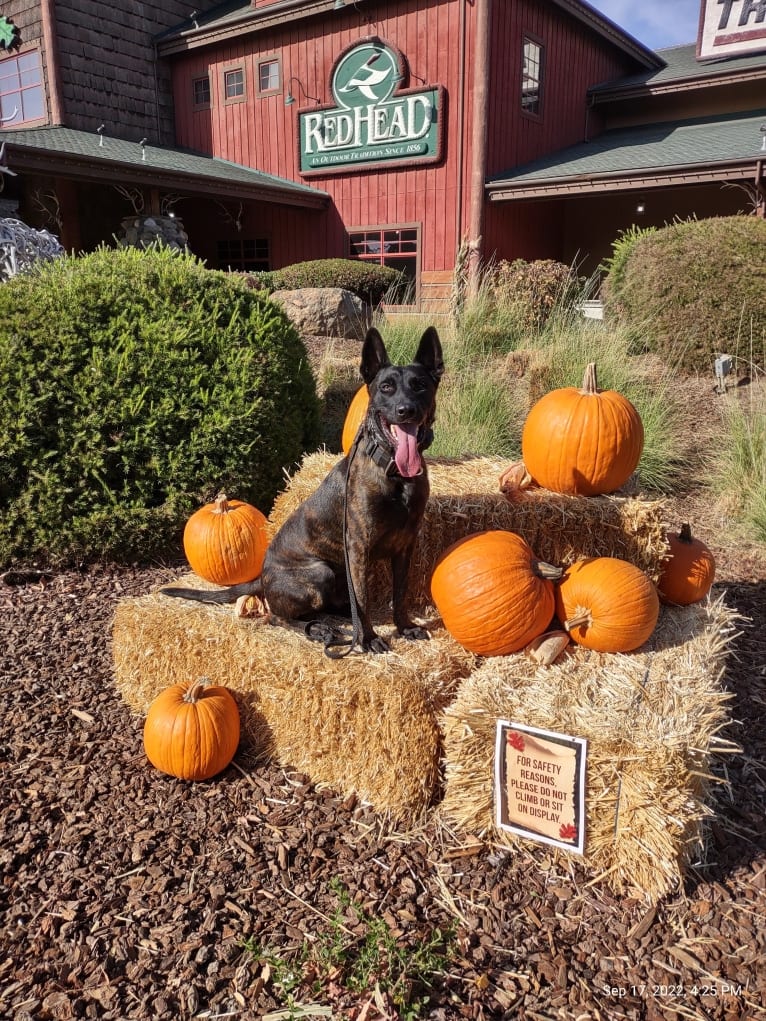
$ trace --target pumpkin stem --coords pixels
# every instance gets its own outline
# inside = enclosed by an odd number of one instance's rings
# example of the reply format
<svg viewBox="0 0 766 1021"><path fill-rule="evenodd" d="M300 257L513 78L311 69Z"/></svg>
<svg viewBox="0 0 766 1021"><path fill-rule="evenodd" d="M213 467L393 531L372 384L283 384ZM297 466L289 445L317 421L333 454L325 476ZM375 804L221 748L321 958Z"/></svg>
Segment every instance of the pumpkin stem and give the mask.
<svg viewBox="0 0 766 1021"><path fill-rule="evenodd" d="M533 562L533 571L539 577L545 580L556 581L560 580L564 572L563 568L559 567L540 561Z"/></svg>
<svg viewBox="0 0 766 1021"><path fill-rule="evenodd" d="M194 704L201 698L206 688L211 685L210 679L206 677L201 677L190 686L183 698L183 702Z"/></svg>
<svg viewBox="0 0 766 1021"><path fill-rule="evenodd" d="M220 492L215 499L215 507L212 513L221 514L226 514L228 511L228 501L227 496L224 492Z"/></svg>
<svg viewBox="0 0 766 1021"><path fill-rule="evenodd" d="M690 523L683 523L678 536L679 541L689 544L693 542L693 538Z"/></svg>
<svg viewBox="0 0 766 1021"><path fill-rule="evenodd" d="M588 363L585 370L581 392L588 394L597 394L600 392L598 388L597 372L596 363Z"/></svg>
<svg viewBox="0 0 766 1021"><path fill-rule="evenodd" d="M589 609L581 607L577 607L575 615L565 621L564 626L567 631L571 631L574 627L589 627L592 623L592 616Z"/></svg>

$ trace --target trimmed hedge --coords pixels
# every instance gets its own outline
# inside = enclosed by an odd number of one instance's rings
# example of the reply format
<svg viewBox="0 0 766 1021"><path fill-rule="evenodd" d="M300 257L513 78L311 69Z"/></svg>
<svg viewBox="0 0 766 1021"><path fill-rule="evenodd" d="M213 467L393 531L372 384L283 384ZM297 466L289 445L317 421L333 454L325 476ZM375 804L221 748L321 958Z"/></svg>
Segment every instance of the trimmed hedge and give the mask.
<svg viewBox="0 0 766 1021"><path fill-rule="evenodd" d="M278 270L250 275L251 284L271 292L275 290L292 290L306 288L340 287L357 295L372 307L377 306L389 292L405 286L405 279L399 271L382 265L362 261L336 258L307 261L291 265Z"/></svg>
<svg viewBox="0 0 766 1021"><path fill-rule="evenodd" d="M667 363L695 372L712 373L716 354L727 353L736 356L742 365L763 367L766 348L766 220L752 216L731 216L675 223L632 240L626 254L605 279L604 294L608 311L642 336L645 347L658 353Z"/></svg>
<svg viewBox="0 0 766 1021"><path fill-rule="evenodd" d="M304 345L282 310L234 275L208 270L192 256L164 249L103 249L83 257L67 257L6 283L0 289L3 314L0 320L0 441L0 564L24 562L69 563L101 558L136 561L181 550L181 529L190 512L222 489L267 511L283 483L283 471L318 443L320 411Z"/></svg>

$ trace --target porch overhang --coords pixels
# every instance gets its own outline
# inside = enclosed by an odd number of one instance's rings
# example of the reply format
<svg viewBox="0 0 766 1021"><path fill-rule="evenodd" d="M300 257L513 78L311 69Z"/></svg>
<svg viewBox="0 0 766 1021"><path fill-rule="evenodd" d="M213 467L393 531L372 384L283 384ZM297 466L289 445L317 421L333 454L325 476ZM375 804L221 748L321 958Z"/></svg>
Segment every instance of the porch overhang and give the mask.
<svg viewBox="0 0 766 1021"><path fill-rule="evenodd" d="M101 136L97 133L55 127L23 130L0 130L0 142L5 145L5 158L9 168L17 173L36 173L79 181L162 189L192 195L200 195L248 201L259 201L316 210L325 210L331 201L325 192L257 171L247 167L206 155Z"/></svg>

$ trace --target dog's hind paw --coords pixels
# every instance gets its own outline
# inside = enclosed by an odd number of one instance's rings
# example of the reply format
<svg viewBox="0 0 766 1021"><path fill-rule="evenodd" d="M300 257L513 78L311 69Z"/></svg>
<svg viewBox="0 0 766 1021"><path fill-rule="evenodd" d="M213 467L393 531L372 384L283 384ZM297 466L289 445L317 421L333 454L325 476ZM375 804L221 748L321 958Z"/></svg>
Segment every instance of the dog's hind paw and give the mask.
<svg viewBox="0 0 766 1021"><path fill-rule="evenodd" d="M400 629L400 634L407 640L411 641L420 640L430 640L431 636L429 632L426 629L416 625L413 625Z"/></svg>

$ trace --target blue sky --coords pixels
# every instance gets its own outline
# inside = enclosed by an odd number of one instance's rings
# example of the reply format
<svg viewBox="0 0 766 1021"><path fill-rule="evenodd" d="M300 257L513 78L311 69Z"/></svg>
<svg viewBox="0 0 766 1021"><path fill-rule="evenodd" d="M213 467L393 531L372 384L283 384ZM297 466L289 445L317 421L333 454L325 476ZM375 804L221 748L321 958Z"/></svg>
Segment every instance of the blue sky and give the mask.
<svg viewBox="0 0 766 1021"><path fill-rule="evenodd" d="M699 0L588 0L590 5L605 15L638 40L653 49L684 43L696 42L701 4Z"/></svg>

